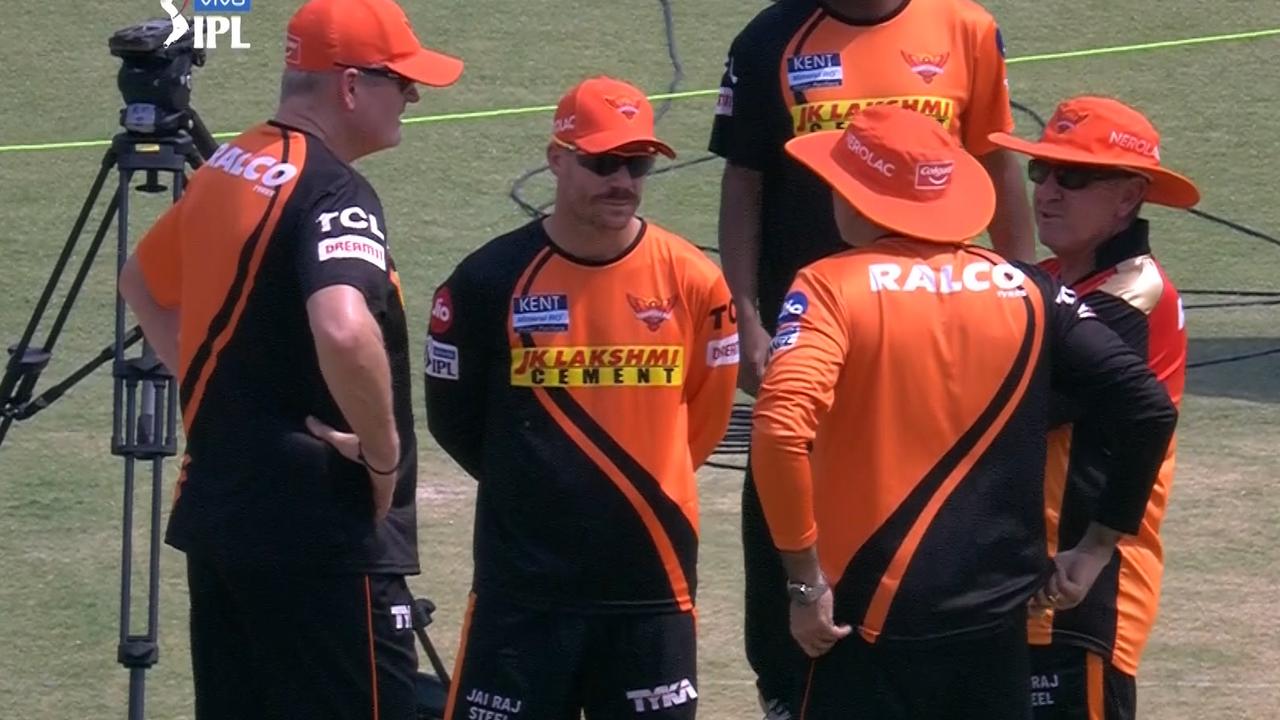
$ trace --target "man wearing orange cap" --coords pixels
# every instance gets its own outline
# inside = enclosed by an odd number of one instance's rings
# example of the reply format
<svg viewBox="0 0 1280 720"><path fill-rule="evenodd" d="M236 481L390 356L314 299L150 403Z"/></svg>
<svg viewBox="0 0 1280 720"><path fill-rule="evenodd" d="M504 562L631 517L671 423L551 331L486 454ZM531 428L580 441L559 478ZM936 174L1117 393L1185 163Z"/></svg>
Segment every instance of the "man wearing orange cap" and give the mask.
<svg viewBox="0 0 1280 720"><path fill-rule="evenodd" d="M883 103L910 108L935 119L983 163L996 188L997 206L988 229L995 249L1007 258L1034 260L1034 235L1024 178L1017 157L988 141L990 132L1013 129L1003 43L996 21L988 10L972 0L789 0L767 6L733 39L716 107L709 149L726 160L721 188L720 235L721 264L741 312L742 359L740 387L755 395L780 304L798 268L844 247L832 217L830 194L822 181L783 151L786 141L815 132L842 128L860 111ZM746 590L745 636L747 657L758 676L763 705L775 704L768 720L784 720L803 683L803 656L786 633L776 630L787 611L787 597L778 590L783 578L781 564L769 540L750 473L743 485L742 517Z"/></svg>
<svg viewBox="0 0 1280 720"><path fill-rule="evenodd" d="M737 350L736 312L719 269L689 242L636 215L645 179L659 153L674 158L672 148L654 136L654 111L641 90L609 77L591 77L570 90L559 103L546 158L557 183L554 212L490 242L464 259L435 294L426 350L427 427L443 449L478 481L472 594L448 704L447 719L595 717L694 718L698 698L694 609L698 531L696 470L716 447L727 427L736 382Z"/></svg>
<svg viewBox="0 0 1280 720"><path fill-rule="evenodd" d="M389 238L396 233L372 187L350 164L358 158L398 144L400 113L419 98L415 85L449 86L463 71L459 60L422 48L401 8L391 0L310 0L290 19L280 104L275 116L225 143L193 176L189 190L145 235L120 277L120 289L161 360L178 377L187 447L165 540L187 555L196 718L414 718L416 658L405 575L419 573L415 515L416 456L407 327Z"/></svg>
<svg viewBox="0 0 1280 720"><path fill-rule="evenodd" d="M1034 189L1035 214L1042 243L1056 254L1041 265L1065 284L1140 355L1144 356L1177 407L1185 385L1187 337L1180 296L1149 248L1147 221L1139 217L1144 201L1183 209L1197 204L1200 193L1190 180L1161 166L1159 133L1139 111L1113 99L1085 96L1061 102L1037 143L1002 134L992 135L992 142L1030 156L1028 170ZM1104 718L1122 720L1136 717L1136 678L1139 662L1157 614L1164 554L1159 532L1169 495L1175 464L1176 439L1169 446L1137 535L1124 539L1085 601L1071 610L1033 613L1028 633L1032 648L1032 703L1040 720ZM1115 475L1108 458L1117 439L1097 434L1089 419L1064 408L1064 424L1052 431L1045 477L1047 540L1050 553L1079 540L1105 483Z"/></svg>
<svg viewBox="0 0 1280 720"><path fill-rule="evenodd" d="M801 718L845 718L853 707L866 718L1030 718L1026 605L1048 578L1057 607L1077 603L1104 565L1120 535L1135 533L1176 419L1176 411L1145 363L1045 272L970 244L989 220L995 203L992 185L981 165L936 123L904 108L875 107L857 115L844 132L820 133L789 141L787 151L833 187L836 223L850 249L801 269L784 303L754 418L752 460L766 517L789 578L792 635L813 661ZM1107 485L1080 543L1058 555L1056 571L1045 550L1042 483L1051 396L1054 390L1096 413L1093 421L1117 438L1115 481Z"/></svg>

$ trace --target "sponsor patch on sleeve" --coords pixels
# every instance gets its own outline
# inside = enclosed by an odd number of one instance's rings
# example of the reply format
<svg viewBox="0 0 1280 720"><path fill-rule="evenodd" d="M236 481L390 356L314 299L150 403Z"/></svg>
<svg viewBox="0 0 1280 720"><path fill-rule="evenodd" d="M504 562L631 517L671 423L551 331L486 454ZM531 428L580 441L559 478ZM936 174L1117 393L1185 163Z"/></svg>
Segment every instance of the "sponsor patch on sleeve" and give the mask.
<svg viewBox="0 0 1280 720"><path fill-rule="evenodd" d="M771 358L775 355L794 347L800 335L800 327L797 323L780 327L770 343L769 356Z"/></svg>
<svg viewBox="0 0 1280 720"><path fill-rule="evenodd" d="M733 117L734 89L730 87L720 87L715 109L715 115Z"/></svg>
<svg viewBox="0 0 1280 720"><path fill-rule="evenodd" d="M707 345L707 357L706 362L709 367L736 365L739 363L739 336L737 332L729 336L709 341Z"/></svg>
<svg viewBox="0 0 1280 720"><path fill-rule="evenodd" d="M374 265L385 272L387 268L385 248L379 243L364 236L351 234L322 240L318 244L317 249L319 261L324 262L337 259L359 259Z"/></svg>
<svg viewBox="0 0 1280 720"><path fill-rule="evenodd" d="M791 323L798 322L803 314L808 310L809 302L805 293L798 291L793 291L784 298L777 322L779 326Z"/></svg>
<svg viewBox="0 0 1280 720"><path fill-rule="evenodd" d="M459 354L456 346L438 341L429 337L427 347L426 372L428 376L440 379L455 381L459 379Z"/></svg>

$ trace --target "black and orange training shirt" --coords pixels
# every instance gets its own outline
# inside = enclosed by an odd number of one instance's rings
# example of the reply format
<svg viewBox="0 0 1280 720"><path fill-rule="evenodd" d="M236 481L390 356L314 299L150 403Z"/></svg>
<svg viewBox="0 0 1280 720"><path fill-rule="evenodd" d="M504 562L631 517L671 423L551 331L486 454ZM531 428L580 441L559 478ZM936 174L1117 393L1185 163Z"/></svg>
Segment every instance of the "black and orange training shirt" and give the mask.
<svg viewBox="0 0 1280 720"><path fill-rule="evenodd" d="M714 450L726 431L735 389L738 357L736 315L719 268L688 242L649 222L619 258L601 264L573 258L553 243L539 220L490 242L464 259L435 295L426 351L426 400L429 429L444 450L479 481L474 544L476 593L501 595L514 602L598 612L689 610L695 601L699 508L694 472Z"/></svg>
<svg viewBox="0 0 1280 720"><path fill-rule="evenodd" d="M1170 495L1176 461L1176 436L1168 448L1136 536L1122 539L1117 552L1084 601L1075 608L1031 618L1028 635L1032 644L1062 643L1079 646L1100 654L1121 671L1134 676L1157 616L1164 562L1160 530ZM1180 406L1185 385L1188 334L1180 295L1150 250L1147 220L1137 220L1126 230L1102 244L1095 253L1098 270L1072 283L1071 290L1144 359L1165 387L1176 407ZM1116 438L1106 437L1088 416L1078 416L1050 433L1045 479L1047 542L1051 553L1074 546L1086 530L1104 486L1115 473L1110 462ZM1059 263L1054 257L1041 264L1057 278Z"/></svg>
<svg viewBox="0 0 1280 720"><path fill-rule="evenodd" d="M754 417L752 468L775 545L783 551L800 551L816 543L822 570L834 587L836 621L852 624L867 641L937 639L981 631L1008 622L1047 578L1052 566L1045 547L1043 481L1051 392L1054 388L1097 412L1098 420L1123 448L1114 457L1117 481L1105 488L1092 519L1125 533L1136 533L1177 414L1143 360L1038 268L1005 261L992 252L972 246L892 239L823 259L802 270L784 302Z"/></svg>
<svg viewBox="0 0 1280 720"><path fill-rule="evenodd" d="M318 138L293 128L268 121L225 143L192 177L187 191L140 241L137 254L150 293L159 304L180 312L178 380L187 447L166 540L180 550L226 557L230 561L321 567L337 571L418 573L415 506L416 464L407 329L398 278L389 250L389 227L375 191L357 171L334 155ZM350 431L321 374L305 304L312 293L339 283L360 289L381 331L390 364L395 417L405 461L398 478L389 517L375 524L368 472L307 432L304 421L310 414L338 429Z"/></svg>
<svg viewBox="0 0 1280 720"><path fill-rule="evenodd" d="M863 24L843 17L820 0L790 0L765 7L735 38L729 52L710 139L710 150L735 165L763 173L758 295L761 316L770 331L782 299L796 271L811 261L845 249L834 223L830 189L814 173L786 154L783 145L794 137L820 131L842 129L859 110L878 104L903 105L937 119L972 154L979 157L997 148L986 137L993 132L1011 132L1013 126L1000 33L991 14L972 0L907 0L895 14Z"/></svg>

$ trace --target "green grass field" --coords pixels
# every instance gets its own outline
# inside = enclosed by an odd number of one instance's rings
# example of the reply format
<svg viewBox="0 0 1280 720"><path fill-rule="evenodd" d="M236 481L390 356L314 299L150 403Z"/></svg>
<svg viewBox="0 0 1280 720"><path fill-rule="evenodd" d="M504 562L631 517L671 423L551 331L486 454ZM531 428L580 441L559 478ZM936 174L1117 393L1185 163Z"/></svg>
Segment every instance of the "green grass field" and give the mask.
<svg viewBox="0 0 1280 720"><path fill-rule="evenodd" d="M1191 371L1180 431L1180 461L1166 528L1168 568L1162 614L1140 677L1139 703L1146 718L1270 718L1280 706L1280 620L1273 601L1280 582L1280 496L1275 492L1280 415L1280 355ZM123 717L128 675L115 661L122 502L121 462L109 454L111 378L101 370L44 413L14 429L0 452L0 709L12 718ZM1047 116L1059 98L1082 92L1116 95L1146 109L1163 133L1165 162L1198 180L1205 195L1201 208L1266 232L1280 232L1280 216L1270 178L1277 156L1274 68L1280 36L1010 65L1014 99ZM588 74L609 72L661 93L671 78L658 1L438 2L403 0L422 37L467 59L464 79L452 89L428 92L410 116L554 103L565 88ZM408 125L402 147L359 163L383 197L416 336L425 330L431 292L466 251L525 220L507 196L513 178L541 163L551 115L539 114ZM117 60L106 52L110 32L160 12L153 0L77 4L74 14L6 1L0 26L0 61L6 72L0 145L108 138L118 130ZM99 164L102 148L0 153L1 342L17 341ZM1189 0L1051 3L990 0L1012 57L1280 27L1280 3L1230 0L1207 5ZM742 650L738 472L703 470L700 715L717 720L755 716L754 690ZM411 586L441 606L431 637L451 662L469 578L473 484L431 444L422 426L421 543L424 572ZM195 76L194 103L212 130L235 131L267 117L274 109L285 22L296 1L261 0L244 25L251 51L215 51ZM1280 289L1280 249L1183 213L1151 209L1155 247L1177 284L1185 288ZM167 548L162 556L161 661L148 675L149 717L192 717L182 557ZM686 74L681 90L715 87L730 38L764 3L759 0L674 0L677 42ZM714 244L720 163L715 160L651 180L643 212L700 244ZM92 271L46 378L58 380L111 340L114 256L105 252ZM1192 360L1280 346L1280 328L1274 306L1191 311ZM714 96L675 101L659 129L688 159L704 154ZM135 196L133 231L135 239L165 200ZM536 179L527 191L534 203L550 199L550 184ZM1019 114L1020 132L1033 134L1034 123ZM164 491L167 502L176 468L169 466Z"/></svg>

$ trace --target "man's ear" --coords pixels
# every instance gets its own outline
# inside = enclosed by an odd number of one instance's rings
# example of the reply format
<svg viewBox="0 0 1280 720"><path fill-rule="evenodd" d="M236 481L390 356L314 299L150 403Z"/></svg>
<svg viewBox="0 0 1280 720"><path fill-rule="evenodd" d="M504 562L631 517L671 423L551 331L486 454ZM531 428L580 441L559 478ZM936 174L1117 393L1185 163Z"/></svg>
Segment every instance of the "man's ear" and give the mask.
<svg viewBox="0 0 1280 720"><path fill-rule="evenodd" d="M1150 182L1147 178L1136 177L1124 184L1121 193L1122 215L1126 217L1136 216L1145 198Z"/></svg>
<svg viewBox="0 0 1280 720"><path fill-rule="evenodd" d="M546 151L547 165L554 176L558 178L563 174L565 159L569 154L565 149L559 147L553 143L548 143Z"/></svg>
<svg viewBox="0 0 1280 720"><path fill-rule="evenodd" d="M344 110L351 111L355 109L356 97L355 99L359 71L353 68L348 68L338 75L338 86L336 92L338 93L341 106Z"/></svg>

